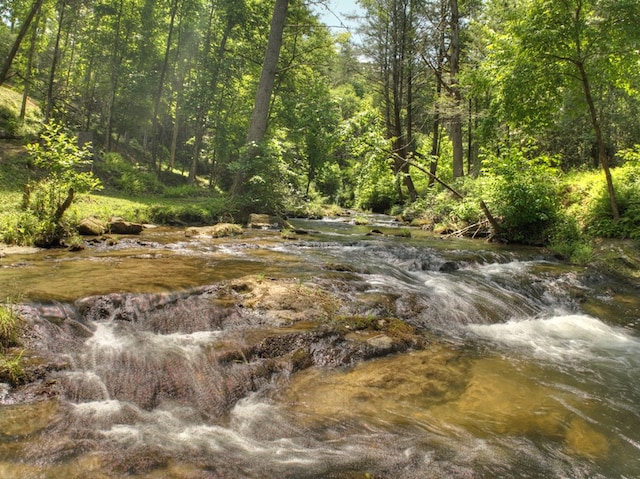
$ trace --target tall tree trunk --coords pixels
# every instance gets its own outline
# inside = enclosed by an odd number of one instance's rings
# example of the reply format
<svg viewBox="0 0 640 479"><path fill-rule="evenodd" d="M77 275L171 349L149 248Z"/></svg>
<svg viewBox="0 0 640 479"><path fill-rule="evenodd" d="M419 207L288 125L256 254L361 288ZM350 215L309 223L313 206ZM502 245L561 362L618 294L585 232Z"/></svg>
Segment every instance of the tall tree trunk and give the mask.
<svg viewBox="0 0 640 479"><path fill-rule="evenodd" d="M439 36L437 50L436 65L432 66L436 79L435 106L434 117L432 127L431 160L429 174L429 188L435 184L435 178L437 173L438 159L440 151L440 136L442 116L439 103L442 95L443 79L444 61L446 48L445 43L445 28L439 28ZM446 17L446 9L443 1L440 5L441 8L440 15L441 24L444 24Z"/></svg>
<svg viewBox="0 0 640 479"><path fill-rule="evenodd" d="M172 138L170 150L170 155L168 169L171 170L174 168L176 156L178 139L179 135L180 115L180 106L179 103L176 107L176 112L174 121L174 125L172 133Z"/></svg>
<svg viewBox="0 0 640 479"><path fill-rule="evenodd" d="M19 49L21 43L28 30L33 19L42 6L44 0L36 0L32 6L27 17L23 23L8 55L4 62L0 71L0 86L4 84L8 75L12 63Z"/></svg>
<svg viewBox="0 0 640 479"><path fill-rule="evenodd" d="M197 169L200 159L201 149L205 131L205 123L207 111L207 103L203 101L199 101L196 106L195 119L195 132L192 158L189 170L189 183L195 183ZM204 81L200 78L204 77L205 66L210 53L212 41L212 27L214 15L216 8L216 2L212 0L210 8L207 31L204 49L201 55L202 60L200 64L200 68L198 73L199 81ZM224 35L223 40L227 37Z"/></svg>
<svg viewBox="0 0 640 479"><path fill-rule="evenodd" d="M269 110L277 68L282 41L285 22L288 9L288 0L276 0L272 19L267 47L264 59L260 78L250 124L247 136L247 143L249 144L262 142L266 133L268 122Z"/></svg>
<svg viewBox="0 0 640 479"><path fill-rule="evenodd" d="M30 91L33 66L33 64L38 33L38 26L40 22L40 16L39 12L33 25L32 37L31 35L28 57L24 79L24 86L19 120L21 125L25 122L27 105Z"/></svg>
<svg viewBox="0 0 640 479"><path fill-rule="evenodd" d="M50 70L47 93L45 113L44 116L44 122L47 123L50 121L53 109L54 97L54 88L57 65L60 57L60 46L64 19L66 7L66 1L63 0L60 4L60 9L57 32L52 62Z"/></svg>
<svg viewBox="0 0 640 479"><path fill-rule="evenodd" d="M620 219L620 215L615 194L615 191L610 170L610 162L606 150L601 126L591 91L589 78L582 62L575 62L579 71L585 96L589 110L592 124L596 137L598 156L599 161L604 171L606 180L611 210L613 218L616 222Z"/></svg>
<svg viewBox="0 0 640 479"><path fill-rule="evenodd" d="M157 90L154 101L154 106L152 124L151 152L152 156L152 163L153 167L160 171L160 162L157 161L158 151L158 146L160 142L159 133L159 113L165 79L169 66L169 58L170 54L176 15L178 8L179 0L173 0L170 16L169 30L166 44L163 64L160 72L160 76Z"/></svg>
<svg viewBox="0 0 640 479"><path fill-rule="evenodd" d="M120 76L121 52L121 29L123 16L124 0L120 0L119 4L118 13L114 35L115 35L113 48L112 63L112 69L110 81L110 85L111 89L107 106L105 134L105 147L106 151L111 151L112 134L113 126L113 112L115 105Z"/></svg>
<svg viewBox="0 0 640 479"><path fill-rule="evenodd" d="M450 60L451 92L453 100L453 109L450 122L450 137L452 142L453 152L453 177L456 178L464 176L464 158L463 145L462 122L460 109L461 103L461 94L458 82L458 78L460 57L460 18L457 0L450 0L451 16L450 26L451 30Z"/></svg>
<svg viewBox="0 0 640 479"><path fill-rule="evenodd" d="M249 148L249 161L258 153L256 146L263 142L267 130L269 111L275 80L285 24L288 8L289 0L276 0L270 27L270 31L254 105L246 141ZM231 193L237 195L243 193L244 171L237 171Z"/></svg>
<svg viewBox="0 0 640 479"><path fill-rule="evenodd" d="M199 162L205 130L205 120L207 109L205 102L199 102L197 106L196 117L194 149L189 171L189 182L194 183ZM211 73L211 88L216 92L219 78L221 63L224 57L227 47L228 40L236 23L235 19L231 15L227 15L227 22L223 33L215 60ZM211 38L213 18L216 7L216 3L212 2L209 18L207 34L204 51L202 55L205 64L211 50L212 42Z"/></svg>
<svg viewBox="0 0 640 479"><path fill-rule="evenodd" d="M407 101L406 124L406 142L404 154L405 160L409 160L413 155L415 148L413 136L413 82L412 78L413 72L410 66L407 81ZM409 195L410 201L414 202L417 198L418 194L412 179L410 172L410 163L405 161L402 170L405 186Z"/></svg>
<svg viewBox="0 0 640 479"><path fill-rule="evenodd" d="M406 81L407 85L406 90L406 119L405 124L406 134L404 154L405 160L402 171L404 178L404 182L409 195L410 201L413 202L417 199L418 194L410 174L410 164L408 160L412 158L415 148L413 133L414 122L413 115L413 88L414 62L413 13L413 0L408 0L408 12L405 24L405 43Z"/></svg>

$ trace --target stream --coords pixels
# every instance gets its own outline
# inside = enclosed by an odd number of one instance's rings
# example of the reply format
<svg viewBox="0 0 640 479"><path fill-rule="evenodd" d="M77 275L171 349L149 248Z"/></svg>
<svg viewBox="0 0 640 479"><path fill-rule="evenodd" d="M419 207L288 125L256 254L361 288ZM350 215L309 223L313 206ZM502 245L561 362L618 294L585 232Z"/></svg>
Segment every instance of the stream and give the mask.
<svg viewBox="0 0 640 479"><path fill-rule="evenodd" d="M239 478L395 478L640 478L640 296L637 285L625 284L594 270L562 263L541 249L491 244L476 240L443 239L418 230L403 229L384 217L373 217L374 225L356 226L343 220L293 220L294 225L310 232L288 240L276 231L253 230L234 238L186 237L182 228L149 228L140 237L121 237L116 245L96 244L80 252L44 251L0 258L0 288L7 298L17 298L28 328L25 360L34 365L31 382L15 389L0 383L0 479Z"/></svg>

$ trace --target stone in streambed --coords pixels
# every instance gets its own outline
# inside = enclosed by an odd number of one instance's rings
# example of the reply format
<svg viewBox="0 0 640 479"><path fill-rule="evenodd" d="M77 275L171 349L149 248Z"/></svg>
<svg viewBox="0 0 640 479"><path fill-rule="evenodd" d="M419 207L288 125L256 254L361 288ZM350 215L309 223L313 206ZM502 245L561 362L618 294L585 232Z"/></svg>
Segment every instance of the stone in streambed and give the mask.
<svg viewBox="0 0 640 479"><path fill-rule="evenodd" d="M236 224L226 223L219 223L213 226L197 227L190 227L185 232L185 237L210 237L217 238L234 236L243 234L243 228Z"/></svg>
<svg viewBox="0 0 640 479"><path fill-rule="evenodd" d="M144 229L144 225L137 223L126 221L122 218L118 217L113 217L108 223L108 230L111 234L128 235L137 235L141 233Z"/></svg>
<svg viewBox="0 0 640 479"><path fill-rule="evenodd" d="M95 217L91 216L82 220L78 226L77 225L77 230L80 235L95 236L100 236L104 234L107 230L107 224L103 221Z"/></svg>

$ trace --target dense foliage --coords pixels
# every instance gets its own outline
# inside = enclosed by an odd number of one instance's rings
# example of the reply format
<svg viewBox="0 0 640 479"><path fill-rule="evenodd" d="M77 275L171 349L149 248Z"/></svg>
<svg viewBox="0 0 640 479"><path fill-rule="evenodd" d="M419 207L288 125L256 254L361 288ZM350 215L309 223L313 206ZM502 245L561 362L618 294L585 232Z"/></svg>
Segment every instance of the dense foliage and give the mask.
<svg viewBox="0 0 640 479"><path fill-rule="evenodd" d="M46 124L38 142L26 145L34 166L40 169L43 176L36 180L30 181L25 185L20 213L5 225L5 237L19 243L41 246L59 245L65 237L72 236L73 226L68 223L65 214L73 202L77 194L87 193L100 188L100 181L89 171L83 171L83 165L86 169L91 153L87 146L79 147L76 139L65 134L60 126L53 124Z"/></svg>
<svg viewBox="0 0 640 479"><path fill-rule="evenodd" d="M271 0L68 0L63 2L15 0L0 5L0 59L5 60L6 82L18 94L0 96L0 135L11 137L34 134L33 102L38 102L45 125L52 119L93 141L94 170L109 191L132 196L159 195L193 204L137 211L138 217L164 221L242 219L249 212L315 211L309 204L336 203L343 207L399 213L445 231L460 231L486 220L485 204L500 224L500 237L509 241L552 244L572 255L583 247L585 235L640 238L638 173L640 134L640 31L636 26L640 5L636 0L501 1L453 0L359 0L363 14L357 38L321 25L316 14L323 2L290 0L270 105L267 135L260 144L246 144L275 3ZM25 208L3 233L4 241L25 241L23 230L32 231L31 241L44 242L60 233L64 221L43 222L41 217L55 218L72 185L55 171L56 158L47 158L50 179L25 198ZM41 144L35 158L60 150L60 146ZM452 184L465 198L456 198L436 180Z"/></svg>

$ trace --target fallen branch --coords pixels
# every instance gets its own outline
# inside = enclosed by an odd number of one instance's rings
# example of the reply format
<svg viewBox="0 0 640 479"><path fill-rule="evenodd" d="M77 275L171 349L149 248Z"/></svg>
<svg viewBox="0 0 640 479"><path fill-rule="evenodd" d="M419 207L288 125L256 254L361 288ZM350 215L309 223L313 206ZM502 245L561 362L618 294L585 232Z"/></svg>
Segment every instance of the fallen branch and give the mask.
<svg viewBox="0 0 640 479"><path fill-rule="evenodd" d="M463 199L465 197L449 185L440 179L435 175L420 165L409 159L405 159L404 161L415 168L426 174L453 194L459 199ZM494 235L499 235L502 230L500 225L491 213L484 200L480 200L480 207L492 228Z"/></svg>
<svg viewBox="0 0 640 479"><path fill-rule="evenodd" d="M471 238L476 238L480 232L484 229L491 229L490 223L486 219L460 229L456 231L450 233L445 236L446 238L455 237L469 237L468 233L475 229L474 233L471 236Z"/></svg>

